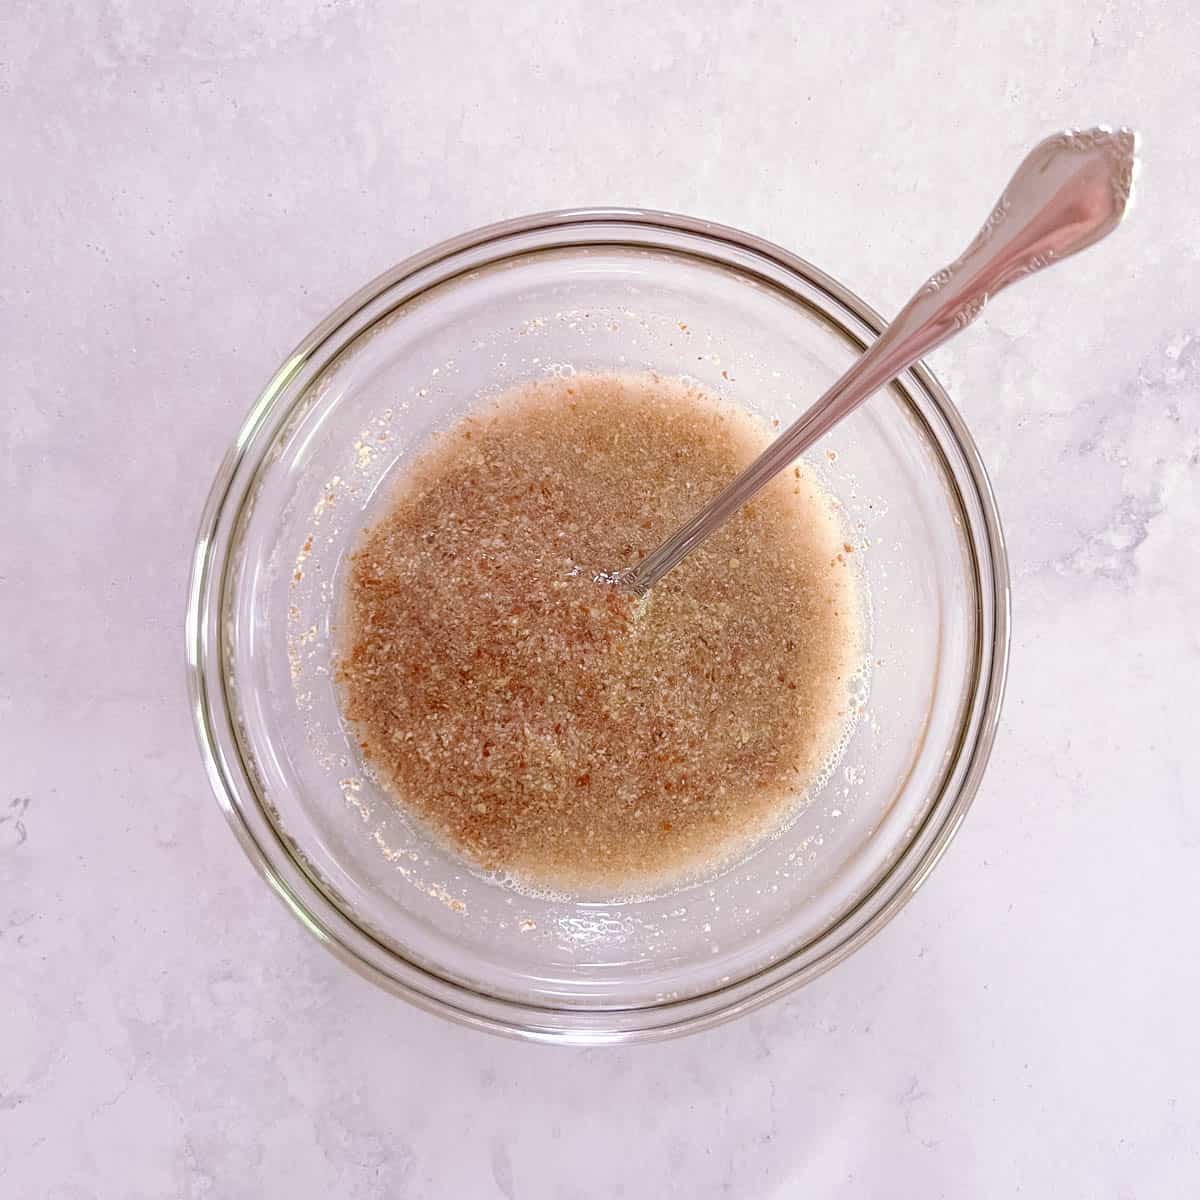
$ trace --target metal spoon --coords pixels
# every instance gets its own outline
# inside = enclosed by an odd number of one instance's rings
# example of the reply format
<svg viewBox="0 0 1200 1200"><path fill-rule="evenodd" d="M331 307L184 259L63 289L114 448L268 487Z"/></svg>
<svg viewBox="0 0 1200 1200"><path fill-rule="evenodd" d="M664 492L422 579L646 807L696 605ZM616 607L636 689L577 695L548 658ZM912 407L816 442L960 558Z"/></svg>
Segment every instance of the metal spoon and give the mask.
<svg viewBox="0 0 1200 1200"><path fill-rule="evenodd" d="M642 596L757 493L770 480L862 402L934 348L960 332L978 316L989 298L1011 283L1094 244L1118 226L1130 203L1138 143L1133 130L1098 128L1054 134L1035 147L1018 168L983 227L961 257L929 278L881 335L828 391L707 505L633 568L601 577Z"/></svg>

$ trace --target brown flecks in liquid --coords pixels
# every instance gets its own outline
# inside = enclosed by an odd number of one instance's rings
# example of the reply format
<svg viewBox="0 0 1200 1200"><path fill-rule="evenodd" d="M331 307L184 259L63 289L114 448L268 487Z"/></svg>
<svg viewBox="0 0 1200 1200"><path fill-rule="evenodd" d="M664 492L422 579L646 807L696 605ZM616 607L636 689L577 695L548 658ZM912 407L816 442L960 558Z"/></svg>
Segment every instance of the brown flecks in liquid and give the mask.
<svg viewBox="0 0 1200 1200"><path fill-rule="evenodd" d="M862 652L860 605L832 504L806 469L786 473L662 581L642 606L592 576L633 565L748 463L768 439L757 423L680 384L649 376L593 375L533 383L443 434L406 474L388 512L366 534L349 567L339 676L345 711L387 787L479 865L555 886L628 883L677 873L727 854L780 820L835 750L850 708L847 685Z"/></svg>

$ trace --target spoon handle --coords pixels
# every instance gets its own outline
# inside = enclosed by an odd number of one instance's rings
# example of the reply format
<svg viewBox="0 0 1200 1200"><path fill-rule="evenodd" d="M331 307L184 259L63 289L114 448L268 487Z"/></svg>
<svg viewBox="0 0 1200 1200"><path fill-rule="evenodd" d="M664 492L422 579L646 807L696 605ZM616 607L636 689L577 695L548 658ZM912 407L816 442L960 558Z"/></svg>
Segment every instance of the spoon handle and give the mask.
<svg viewBox="0 0 1200 1200"><path fill-rule="evenodd" d="M880 336L829 390L707 505L635 567L619 575L621 586L643 595L775 476L862 402L930 351L965 328L978 316L989 298L1011 283L1082 250L1110 233L1120 222L1129 205L1136 157L1136 139L1132 130L1099 128L1055 134L1037 145L1022 162L976 237L960 257L928 279Z"/></svg>

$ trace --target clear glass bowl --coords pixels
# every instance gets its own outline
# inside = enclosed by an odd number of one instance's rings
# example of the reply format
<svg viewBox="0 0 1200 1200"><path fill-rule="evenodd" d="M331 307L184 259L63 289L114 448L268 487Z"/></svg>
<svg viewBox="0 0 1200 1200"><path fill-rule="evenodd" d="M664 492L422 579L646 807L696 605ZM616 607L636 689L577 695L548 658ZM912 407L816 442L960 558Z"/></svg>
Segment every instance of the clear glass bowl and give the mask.
<svg viewBox="0 0 1200 1200"><path fill-rule="evenodd" d="M213 484L195 551L187 621L190 699L213 790L259 871L321 941L369 978L427 1008L477 1026L540 1040L591 1043L626 1041L705 1028L811 980L867 940L913 895L952 837L980 781L998 720L1008 651L1008 577L1000 525L984 470L962 420L930 372L918 366L840 425L810 456L854 525L872 611L871 669L863 714L835 774L793 822L736 865L659 897L532 898L481 877L427 838L372 782L340 717L331 672L333 620L345 558L396 473L427 437L488 395L538 374L614 368L690 376L718 395L786 425L882 330L880 318L833 279L775 246L724 227L651 211L585 210L534 216L486 228L428 250L369 284L313 331L281 367L253 408Z"/></svg>

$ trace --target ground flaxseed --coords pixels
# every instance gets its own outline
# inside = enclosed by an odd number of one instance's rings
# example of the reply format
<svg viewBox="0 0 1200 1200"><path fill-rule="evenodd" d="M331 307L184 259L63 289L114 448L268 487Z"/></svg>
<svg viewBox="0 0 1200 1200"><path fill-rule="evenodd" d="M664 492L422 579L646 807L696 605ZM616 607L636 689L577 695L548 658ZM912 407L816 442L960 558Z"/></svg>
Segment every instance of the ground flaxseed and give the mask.
<svg viewBox="0 0 1200 1200"><path fill-rule="evenodd" d="M684 385L653 376L590 375L532 383L443 433L406 474L387 512L366 534L349 567L338 672L345 714L357 732L365 755L389 790L477 864L556 886L626 883L682 871L727 853L777 822L829 760L849 722L848 684L862 653L861 607L843 530L829 498L806 467L790 469L654 588L649 604L639 607L593 575L633 565L747 464L770 437L758 424Z"/></svg>

